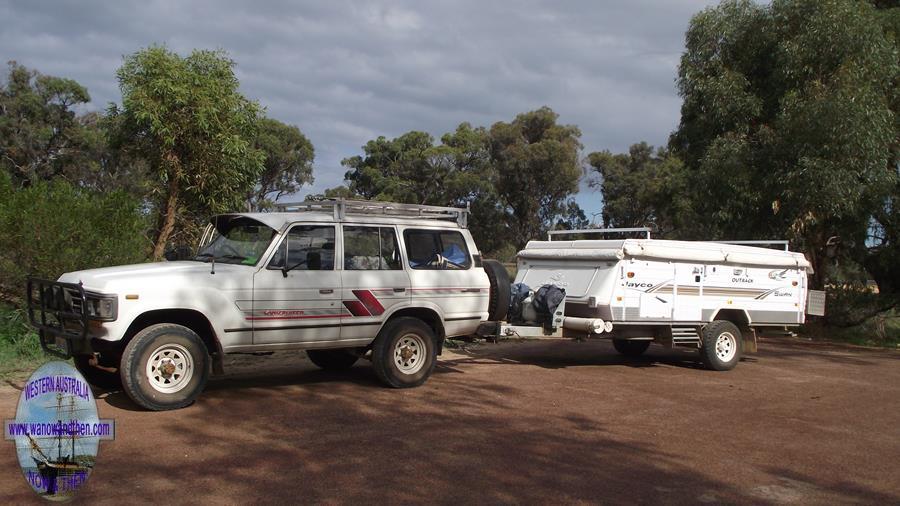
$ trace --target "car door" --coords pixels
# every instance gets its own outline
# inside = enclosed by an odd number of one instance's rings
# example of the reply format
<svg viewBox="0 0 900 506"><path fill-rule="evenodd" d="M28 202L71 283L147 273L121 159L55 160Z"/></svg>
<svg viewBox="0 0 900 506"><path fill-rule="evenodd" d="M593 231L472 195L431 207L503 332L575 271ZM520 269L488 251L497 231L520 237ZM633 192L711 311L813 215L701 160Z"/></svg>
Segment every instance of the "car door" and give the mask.
<svg viewBox="0 0 900 506"><path fill-rule="evenodd" d="M340 337L341 316L343 309L340 299L341 285L340 272L335 268L336 248L336 227L332 225L294 224L283 237L275 253L266 266L257 271L254 280L252 315L247 318L253 320L253 344L280 344L337 341Z"/></svg>
<svg viewBox="0 0 900 506"><path fill-rule="evenodd" d="M410 298L410 278L403 266L396 228L391 226L344 224L342 228L343 260L341 275L342 285L342 301L345 311L342 321L341 340L374 338L384 319L397 306L408 305Z"/></svg>

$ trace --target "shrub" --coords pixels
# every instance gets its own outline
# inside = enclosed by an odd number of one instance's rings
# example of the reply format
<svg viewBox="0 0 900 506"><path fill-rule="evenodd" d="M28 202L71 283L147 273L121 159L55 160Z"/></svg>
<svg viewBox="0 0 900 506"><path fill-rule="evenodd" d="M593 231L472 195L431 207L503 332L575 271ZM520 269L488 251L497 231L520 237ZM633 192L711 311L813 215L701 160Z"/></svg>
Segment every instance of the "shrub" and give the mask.
<svg viewBox="0 0 900 506"><path fill-rule="evenodd" d="M55 279L64 272L104 266L141 262L147 258L149 244L146 237L147 220L137 200L121 192L97 193L75 187L63 180L37 183L29 187L16 189L6 174L0 174L0 275L0 299L20 305L24 296L25 277L32 275Z"/></svg>

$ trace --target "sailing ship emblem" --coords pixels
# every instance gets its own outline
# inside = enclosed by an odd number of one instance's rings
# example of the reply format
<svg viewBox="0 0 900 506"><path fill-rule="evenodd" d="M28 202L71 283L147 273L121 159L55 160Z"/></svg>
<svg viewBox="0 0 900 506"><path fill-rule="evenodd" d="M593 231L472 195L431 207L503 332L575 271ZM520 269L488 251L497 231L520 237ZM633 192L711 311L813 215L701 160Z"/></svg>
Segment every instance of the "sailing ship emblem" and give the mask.
<svg viewBox="0 0 900 506"><path fill-rule="evenodd" d="M42 497L52 500L70 499L87 480L94 467L100 440L114 438L114 421L99 419L95 400L88 384L77 370L67 363L56 361L45 364L35 371L27 381L20 397L15 420L7 420L4 427L6 439L15 440L19 463L29 485Z"/></svg>

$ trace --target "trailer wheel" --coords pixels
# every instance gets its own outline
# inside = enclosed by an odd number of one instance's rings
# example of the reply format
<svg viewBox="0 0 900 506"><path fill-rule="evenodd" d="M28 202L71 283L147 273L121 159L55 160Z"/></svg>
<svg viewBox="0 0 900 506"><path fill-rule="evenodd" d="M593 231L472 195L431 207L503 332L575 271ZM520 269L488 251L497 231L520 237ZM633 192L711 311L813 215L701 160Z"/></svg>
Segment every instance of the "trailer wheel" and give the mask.
<svg viewBox="0 0 900 506"><path fill-rule="evenodd" d="M425 382L433 371L436 361L436 341L432 329L420 319L408 317L398 317L385 324L375 341L372 350L372 364L377 377L386 385L395 388L406 388L418 386Z"/></svg>
<svg viewBox="0 0 900 506"><path fill-rule="evenodd" d="M310 360L312 362L321 369L329 371L336 371L348 369L354 365L358 360L358 356L345 349L322 349L320 350L307 350L306 353Z"/></svg>
<svg viewBox="0 0 900 506"><path fill-rule="evenodd" d="M504 266L499 262L495 260L483 260L483 268L487 274L490 282L490 294L488 312L490 321L502 321L506 318L509 306L510 298L510 281L509 276Z"/></svg>
<svg viewBox="0 0 900 506"><path fill-rule="evenodd" d="M741 359L741 353L742 337L740 331L733 323L723 320L717 320L704 327L702 334L702 341L700 351L701 358L705 366L711 370L724 371L733 369Z"/></svg>
<svg viewBox="0 0 900 506"><path fill-rule="evenodd" d="M158 411L182 408L191 404L204 388L210 372L210 358L206 346L197 334L189 328L175 324L154 324L140 331L127 345L124 352L120 372L124 391L135 403L148 410Z"/></svg>
<svg viewBox="0 0 900 506"><path fill-rule="evenodd" d="M647 340L639 340L613 339L613 345L617 352L627 357L637 357L643 354L648 348L651 342Z"/></svg>

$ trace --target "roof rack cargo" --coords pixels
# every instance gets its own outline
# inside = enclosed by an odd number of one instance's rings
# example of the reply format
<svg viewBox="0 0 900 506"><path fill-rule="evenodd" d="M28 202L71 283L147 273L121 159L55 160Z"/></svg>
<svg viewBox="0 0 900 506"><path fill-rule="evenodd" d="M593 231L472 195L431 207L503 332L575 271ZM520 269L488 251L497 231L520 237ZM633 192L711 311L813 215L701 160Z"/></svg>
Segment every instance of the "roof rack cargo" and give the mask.
<svg viewBox="0 0 900 506"><path fill-rule="evenodd" d="M320 201L289 202L276 204L276 210L283 212L332 212L336 221L342 221L346 216L359 215L378 215L397 218L448 220L456 221L460 228L467 228L469 208L461 208L411 204L404 204L384 202L341 199L329 199Z"/></svg>

